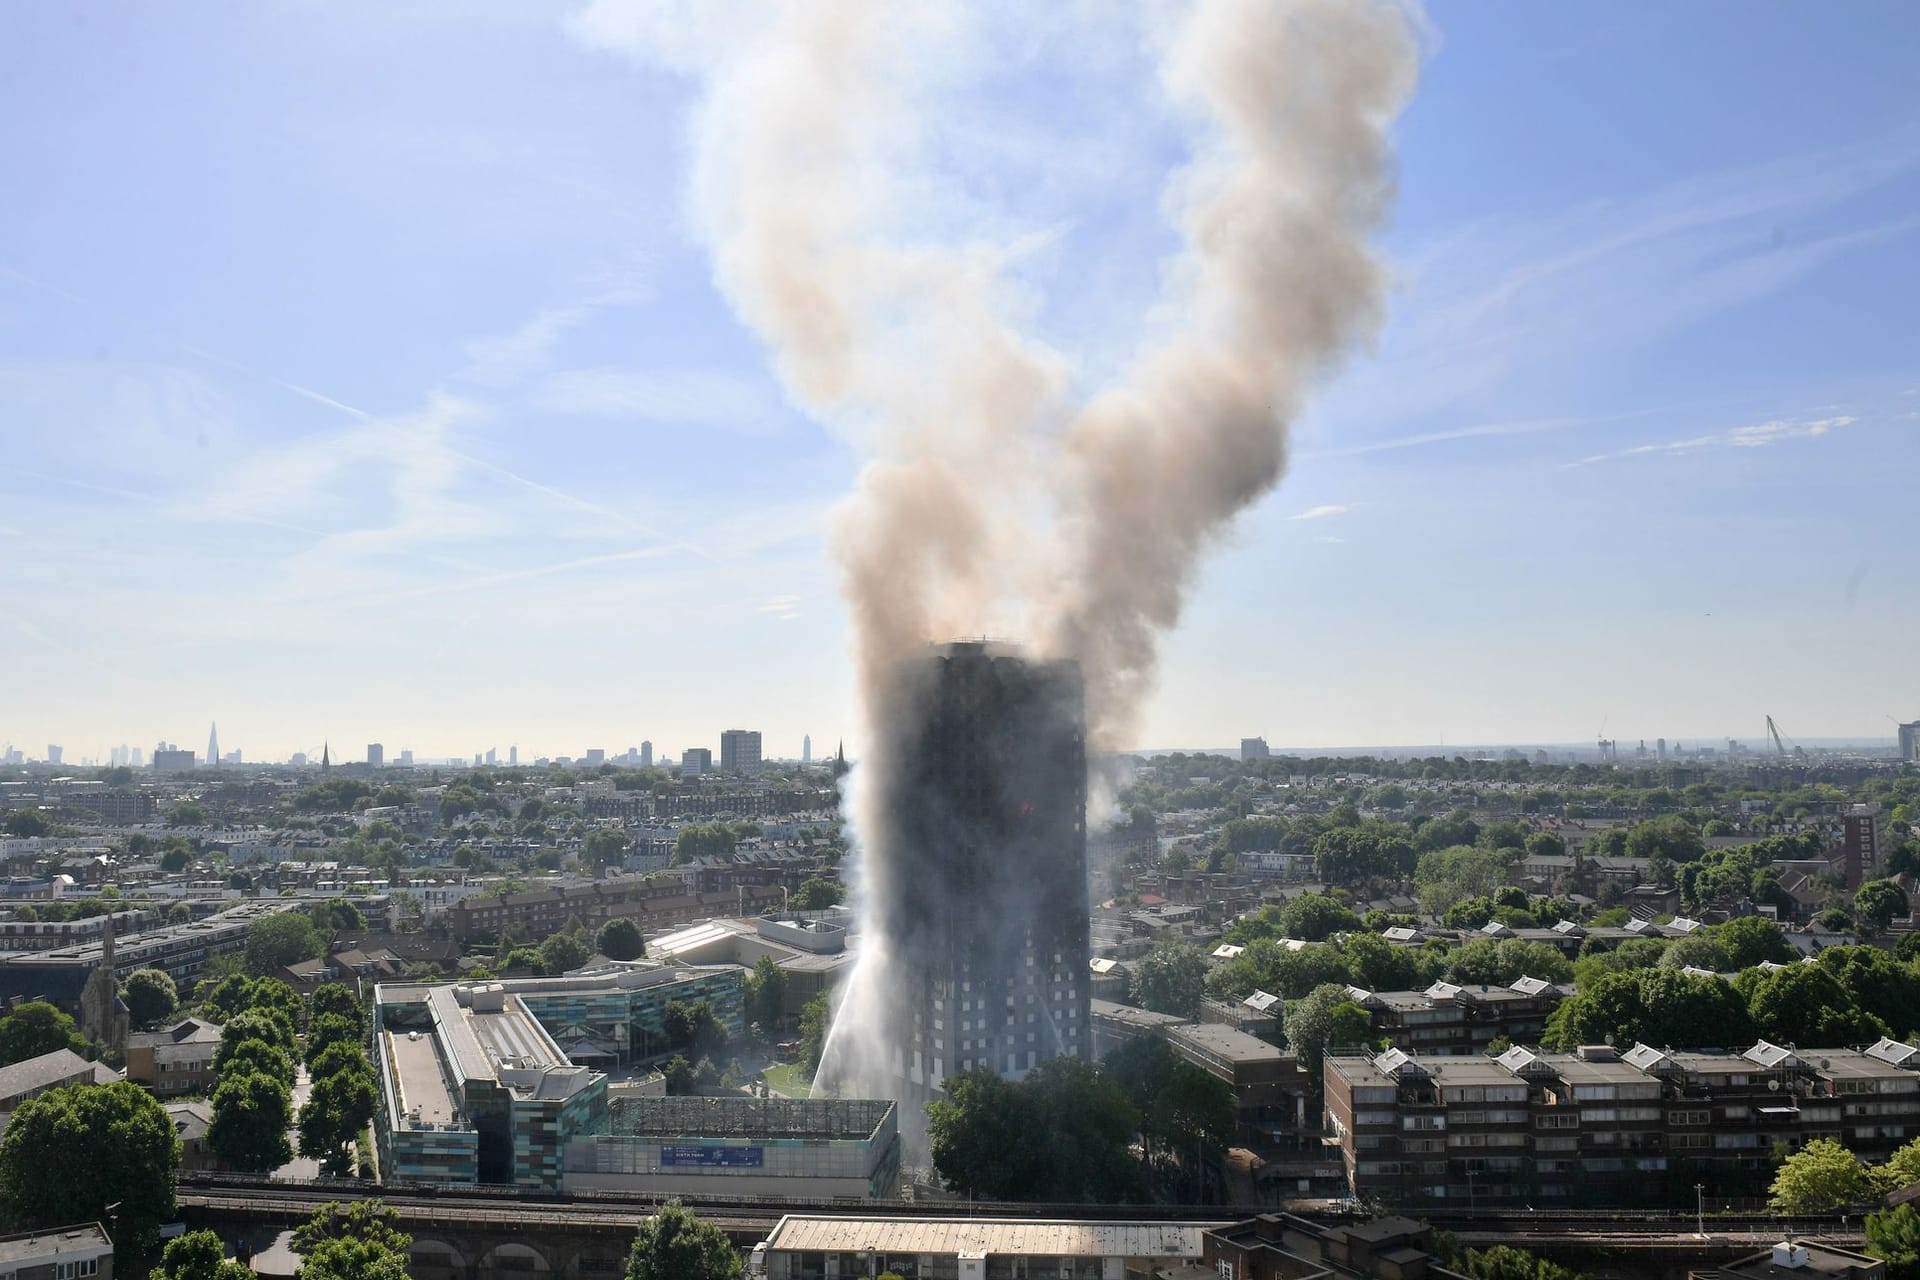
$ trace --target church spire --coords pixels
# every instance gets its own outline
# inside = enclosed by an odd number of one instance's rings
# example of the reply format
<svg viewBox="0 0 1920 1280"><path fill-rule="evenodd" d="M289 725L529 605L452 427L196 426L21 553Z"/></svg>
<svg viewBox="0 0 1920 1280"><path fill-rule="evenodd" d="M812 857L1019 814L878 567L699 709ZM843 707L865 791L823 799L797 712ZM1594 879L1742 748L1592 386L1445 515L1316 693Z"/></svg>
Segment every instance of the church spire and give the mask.
<svg viewBox="0 0 1920 1280"><path fill-rule="evenodd" d="M323 754L321 765L323 774L330 772L330 744L323 742Z"/></svg>

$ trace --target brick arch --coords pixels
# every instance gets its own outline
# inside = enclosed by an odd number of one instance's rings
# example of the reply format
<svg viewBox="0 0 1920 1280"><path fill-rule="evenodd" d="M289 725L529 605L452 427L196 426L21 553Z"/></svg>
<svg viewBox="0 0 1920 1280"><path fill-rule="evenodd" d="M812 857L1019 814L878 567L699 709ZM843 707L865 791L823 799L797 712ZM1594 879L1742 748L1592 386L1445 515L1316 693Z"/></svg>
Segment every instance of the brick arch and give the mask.
<svg viewBox="0 0 1920 1280"><path fill-rule="evenodd" d="M518 1277L550 1275L554 1268L547 1254L536 1246L520 1241L514 1241L493 1246L480 1258L477 1269L478 1280L511 1280Z"/></svg>
<svg viewBox="0 0 1920 1280"><path fill-rule="evenodd" d="M444 1270L449 1280L465 1280L469 1273L470 1264L464 1252L452 1243L441 1239L416 1236L409 1252L408 1273L420 1280L440 1280L440 1272Z"/></svg>

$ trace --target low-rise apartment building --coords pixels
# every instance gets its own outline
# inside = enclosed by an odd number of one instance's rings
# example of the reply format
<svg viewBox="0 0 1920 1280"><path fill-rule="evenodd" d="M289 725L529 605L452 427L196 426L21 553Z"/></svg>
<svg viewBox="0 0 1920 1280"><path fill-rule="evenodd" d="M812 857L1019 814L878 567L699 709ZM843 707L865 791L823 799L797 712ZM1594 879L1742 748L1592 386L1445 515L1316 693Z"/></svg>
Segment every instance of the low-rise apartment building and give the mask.
<svg viewBox="0 0 1920 1280"><path fill-rule="evenodd" d="M100 1223L87 1223L57 1229L0 1236L0 1276L12 1280L113 1280L113 1245Z"/></svg>
<svg viewBox="0 0 1920 1280"><path fill-rule="evenodd" d="M510 932L529 940L541 939L565 927L569 920L578 918L591 929L614 917L633 918L646 934L721 916L757 914L764 906L785 902L785 891L777 885L739 885L729 889L703 892L692 888L681 875L668 875L583 882L504 896L469 896L449 905L445 913L448 931L463 944L476 937L498 937Z"/></svg>
<svg viewBox="0 0 1920 1280"><path fill-rule="evenodd" d="M1354 1001L1369 1011L1371 1035L1411 1052L1433 1055L1479 1054L1500 1038L1510 1043L1537 1043L1543 1035L1547 1020L1570 991L1540 978L1522 977L1508 986L1460 985L1437 981L1423 991L1371 991L1358 987L1348 987Z"/></svg>
<svg viewBox="0 0 1920 1280"><path fill-rule="evenodd" d="M1379 1054L1330 1054L1324 1072L1329 1125L1339 1141L1352 1191L1398 1204L1597 1206L1683 1203L1699 1183L1711 1199L1761 1196L1773 1174L1775 1146L1798 1147L1815 1138L1836 1138L1867 1160L1882 1160L1920 1128L1920 1050L1885 1039L1866 1049L1795 1051L1763 1042L1740 1054L1669 1051L1641 1044L1623 1053L1605 1045L1553 1055L1518 1046L1495 1058L1414 1055L1398 1047Z"/></svg>
<svg viewBox="0 0 1920 1280"><path fill-rule="evenodd" d="M213 1089L212 1062L221 1040L222 1028L217 1024L191 1017L163 1029L129 1035L126 1053L127 1079L148 1086L159 1098L207 1094Z"/></svg>

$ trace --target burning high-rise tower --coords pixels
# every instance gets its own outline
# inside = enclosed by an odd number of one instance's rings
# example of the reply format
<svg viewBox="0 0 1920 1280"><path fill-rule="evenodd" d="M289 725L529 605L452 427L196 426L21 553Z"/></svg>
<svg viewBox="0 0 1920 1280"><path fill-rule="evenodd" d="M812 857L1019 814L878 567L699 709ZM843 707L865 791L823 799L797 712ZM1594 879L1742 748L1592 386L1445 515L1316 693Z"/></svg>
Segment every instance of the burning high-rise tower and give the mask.
<svg viewBox="0 0 1920 1280"><path fill-rule="evenodd" d="M913 1117L951 1074L982 1066L1014 1079L1050 1057L1090 1057L1084 698L1079 668L1071 661L1035 661L998 645L962 643L939 646L901 669L897 701L905 722L889 727L885 758L872 763L887 775L866 844L888 855L867 862L864 946L879 943L888 961L865 975L874 985L844 1010L835 1037L834 1049L846 1086L899 1098Z"/></svg>

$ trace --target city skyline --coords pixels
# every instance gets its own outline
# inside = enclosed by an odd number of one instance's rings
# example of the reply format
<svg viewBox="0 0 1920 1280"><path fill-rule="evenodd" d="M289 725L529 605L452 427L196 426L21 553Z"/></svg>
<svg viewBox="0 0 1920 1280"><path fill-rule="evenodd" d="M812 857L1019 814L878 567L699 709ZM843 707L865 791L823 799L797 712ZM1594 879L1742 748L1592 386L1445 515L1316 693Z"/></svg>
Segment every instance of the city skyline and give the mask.
<svg viewBox="0 0 1920 1280"><path fill-rule="evenodd" d="M859 753L845 615L825 543L859 451L788 406L761 350L730 313L688 228L688 83L621 57L621 32L585 13L426 7L267 13L244 25L212 12L81 25L48 10L6 13L0 98L19 125L0 145L22 194L0 218L0 396L12 447L0 470L0 657L11 673L4 738L103 759L115 745L194 740L214 706L247 756L276 756L423 727L417 755L469 755L507 723L537 755L625 749L623 722L678 751L747 706L783 756L808 732ZM1637 724L1672 738L1759 740L1763 714L1796 738L1885 737L1920 710L1907 651L1920 609L1898 570L1919 447L1920 379L1910 349L1920 132L1897 59L1920 38L1920 13L1887 5L1811 29L1786 6L1754 6L1733 27L1707 12L1449 12L1429 20L1418 88L1396 128L1398 212L1381 245L1395 278L1378 347L1332 378L1295 431L1291 475L1229 535L1172 636L1135 746L1234 743L1578 743ZM952 51L962 74L939 89L954 167L942 218L1011 262L1012 308L1068 358L1074 383L1095 386L1136 344L1167 238L1154 193L1185 156L1165 107L1126 93L1143 69L1128 23L1092 33L1063 13L1016 42L991 23Z"/></svg>

